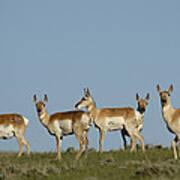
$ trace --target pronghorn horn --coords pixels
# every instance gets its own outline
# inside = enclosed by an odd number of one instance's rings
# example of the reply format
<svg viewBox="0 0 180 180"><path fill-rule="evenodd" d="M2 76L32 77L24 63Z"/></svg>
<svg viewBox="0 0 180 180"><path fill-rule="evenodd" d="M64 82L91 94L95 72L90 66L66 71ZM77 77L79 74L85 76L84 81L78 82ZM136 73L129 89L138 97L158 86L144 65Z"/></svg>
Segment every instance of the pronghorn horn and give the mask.
<svg viewBox="0 0 180 180"><path fill-rule="evenodd" d="M150 98L150 94L148 93L147 92L146 100L149 100Z"/></svg>
<svg viewBox="0 0 180 180"><path fill-rule="evenodd" d="M35 103L37 103L37 99L35 94L33 97Z"/></svg>
<svg viewBox="0 0 180 180"><path fill-rule="evenodd" d="M87 89L85 87L84 89L84 93L86 96L87 92Z"/></svg>
<svg viewBox="0 0 180 180"><path fill-rule="evenodd" d="M91 96L89 88L87 88L87 95L90 96Z"/></svg>
<svg viewBox="0 0 180 180"><path fill-rule="evenodd" d="M48 97L46 93L44 96L44 102L47 103L48 101Z"/></svg>
<svg viewBox="0 0 180 180"><path fill-rule="evenodd" d="M158 83L157 88L157 90L160 94L161 91L161 89Z"/></svg>
<svg viewBox="0 0 180 180"><path fill-rule="evenodd" d="M136 96L136 100L139 101L139 96L137 92Z"/></svg>
<svg viewBox="0 0 180 180"><path fill-rule="evenodd" d="M172 83L168 91L170 95L171 92L172 94L173 88L173 86Z"/></svg>

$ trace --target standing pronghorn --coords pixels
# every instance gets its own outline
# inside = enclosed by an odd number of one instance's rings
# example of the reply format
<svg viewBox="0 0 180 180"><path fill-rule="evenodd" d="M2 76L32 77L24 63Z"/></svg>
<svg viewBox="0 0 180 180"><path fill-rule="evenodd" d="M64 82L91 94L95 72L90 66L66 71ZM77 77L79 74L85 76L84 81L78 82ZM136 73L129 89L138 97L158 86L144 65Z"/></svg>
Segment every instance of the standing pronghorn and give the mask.
<svg viewBox="0 0 180 180"><path fill-rule="evenodd" d="M179 147L178 145L179 152L180 154L180 109L174 109L171 103L170 96L173 90L173 85L171 85L168 91L161 91L160 87L161 86L157 85L157 90L159 93L161 101L162 109L162 114L165 122L166 122L168 130L176 135L175 139L172 142L172 147L174 155L174 159L175 159L179 158L177 156L176 146L177 140L179 143Z"/></svg>
<svg viewBox="0 0 180 180"><path fill-rule="evenodd" d="M47 111L45 106L48 101L48 98L46 94L44 97L44 101L37 101L36 95L34 95L34 100L40 121L48 130L50 134L55 136L56 137L57 145L57 159L61 159L61 144L63 136L69 135L74 133L80 144L80 148L76 156L76 159L78 159L83 151L84 145L86 145L85 157L87 157L88 151L89 142L88 137L88 132L91 126L90 123L90 117L87 112L81 111L76 111L60 112L49 115Z"/></svg>
<svg viewBox="0 0 180 180"><path fill-rule="evenodd" d="M24 135L29 123L29 120L23 116L19 114L1 114L0 117L0 139L9 139L13 137L14 136L16 136L17 139L19 144L19 151L18 156L19 158L22 154L23 148L25 144L26 146L28 156L30 153L30 147L29 143L26 139Z"/></svg>
<svg viewBox="0 0 180 180"><path fill-rule="evenodd" d="M131 108L106 108L98 109L96 108L96 104L91 95L89 89L85 89L84 92L85 96L74 106L79 109L80 109L85 107L91 116L95 123L95 126L99 129L100 133L100 152L103 152L103 147L104 137L107 131L121 130L125 128L127 130L123 132L128 132L128 135L132 138L132 143L130 151L134 151L135 149L137 138L140 140L142 147L142 151L144 151L145 150L144 145L144 139L140 132L143 129L144 125L144 113L146 109L146 104L147 106L149 98L149 94L147 94L147 96L145 100L140 100L138 94L137 95L138 107L137 111ZM127 133L122 133L125 145L126 145L125 136Z"/></svg>

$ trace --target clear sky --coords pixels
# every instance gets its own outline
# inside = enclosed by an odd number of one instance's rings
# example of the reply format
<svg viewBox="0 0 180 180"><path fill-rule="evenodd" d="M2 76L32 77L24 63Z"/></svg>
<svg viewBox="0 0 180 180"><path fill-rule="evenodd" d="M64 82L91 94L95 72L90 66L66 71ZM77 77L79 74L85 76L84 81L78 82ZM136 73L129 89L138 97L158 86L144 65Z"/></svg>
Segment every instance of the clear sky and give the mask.
<svg viewBox="0 0 180 180"><path fill-rule="evenodd" d="M139 0L129 0L125 1L119 0L93 0L89 1L85 0L69 0L65 1L59 0L33 0L29 1L19 0L0 0L0 7L0 113L20 113L30 119L30 125L26 133L26 136L30 143L32 151L56 151L56 145L55 138L49 135L46 129L40 124L33 100L33 95L36 94L41 99L46 92L49 98L47 108L49 113L60 111L73 110L75 104L83 96L83 87L89 87L96 103L98 108L105 107L130 107L137 108L136 93L138 92L141 97L145 97L148 91L150 94L150 99L145 116L145 126L142 133L145 139L145 143L162 144L166 146L170 146L173 135L169 133L162 118L159 97L155 87L159 83L162 89L168 89L172 82L174 86L174 90L172 96L172 104L176 107L180 107L180 1L176 0L153 0L149 1ZM122 139L120 139L120 131L107 133L104 144L104 150L117 149L122 148ZM14 151L18 151L18 145L15 138L5 141L0 139L0 151L10 150ZM69 145L79 149L78 142L73 135L64 138L62 145L62 150L66 150ZM98 130L93 127L89 133L90 143L90 147L98 148Z"/></svg>

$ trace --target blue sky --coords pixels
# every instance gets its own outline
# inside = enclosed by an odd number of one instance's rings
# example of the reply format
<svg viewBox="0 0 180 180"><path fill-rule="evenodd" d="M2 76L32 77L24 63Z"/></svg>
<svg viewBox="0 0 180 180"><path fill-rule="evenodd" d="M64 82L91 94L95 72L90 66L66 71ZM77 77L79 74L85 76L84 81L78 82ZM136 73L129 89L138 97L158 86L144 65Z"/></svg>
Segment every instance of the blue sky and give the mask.
<svg viewBox="0 0 180 180"><path fill-rule="evenodd" d="M137 103L135 97L137 91L141 97L145 97L148 91L150 94L150 99L145 116L145 126L142 133L145 139L145 143L162 144L169 147L174 136L168 132L162 118L159 97L155 87L159 83L162 89L167 89L172 82L174 86L174 91L172 95L172 104L176 107L180 107L180 22L179 1L155 0L149 1L139 0L119 1L95 0L87 1L81 0L71 1L46 1L48 0L14 1L10 0L8 1L0 1L0 80L1 84L0 97L0 113L20 113L29 118L31 122L26 134L26 136L30 143L32 151L56 151L56 143L54 137L50 136L47 131L39 122L33 101L33 95L36 94L41 99L46 92L48 94L49 100L47 107L49 113L60 111L73 110L75 104L83 96L83 87L89 87L98 107L130 107L137 108ZM122 142L119 131L115 132L107 133L104 144L104 150L117 149L122 148ZM15 138L7 141L0 140L0 151L18 151L18 146ZM80 146L74 136L64 137L62 145L62 150L66 150L70 145L77 149ZM89 133L90 143L90 147L98 148L98 141L99 135L97 130L93 127Z"/></svg>

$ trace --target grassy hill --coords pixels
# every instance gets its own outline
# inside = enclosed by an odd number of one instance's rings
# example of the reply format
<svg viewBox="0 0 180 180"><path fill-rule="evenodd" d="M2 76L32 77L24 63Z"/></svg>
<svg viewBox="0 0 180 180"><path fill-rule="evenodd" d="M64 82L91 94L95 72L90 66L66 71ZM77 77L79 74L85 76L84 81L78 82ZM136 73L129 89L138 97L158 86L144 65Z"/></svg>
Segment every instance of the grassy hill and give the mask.
<svg viewBox="0 0 180 180"><path fill-rule="evenodd" d="M51 180L55 179L62 180L107 180L111 179L113 180L122 179L120 180L129 179L137 180L156 179L160 180L173 179L180 179L180 160L176 161L172 159L173 155L171 149L167 148L160 149L154 148L142 153L139 149L137 153L123 152L122 150L118 151L113 151L105 152L101 154L91 150L86 161L83 157L79 161L74 161L76 152L68 152L62 154L63 159L60 161L56 161L56 153L32 153L28 158L25 154L21 158L17 158L17 154L13 153L5 152L0 152L0 180L7 179L19 180L30 179L44 180L47 179Z"/></svg>

